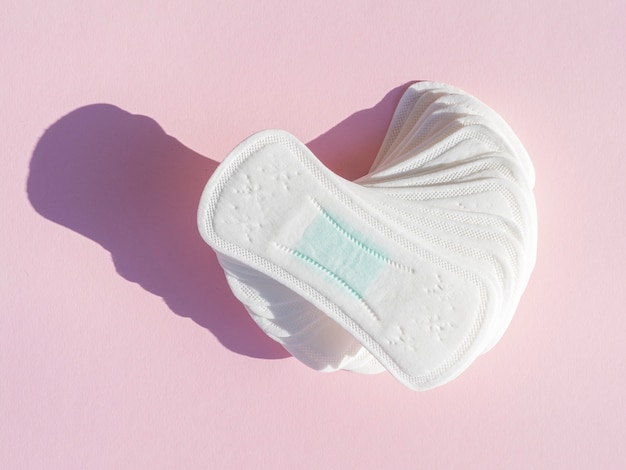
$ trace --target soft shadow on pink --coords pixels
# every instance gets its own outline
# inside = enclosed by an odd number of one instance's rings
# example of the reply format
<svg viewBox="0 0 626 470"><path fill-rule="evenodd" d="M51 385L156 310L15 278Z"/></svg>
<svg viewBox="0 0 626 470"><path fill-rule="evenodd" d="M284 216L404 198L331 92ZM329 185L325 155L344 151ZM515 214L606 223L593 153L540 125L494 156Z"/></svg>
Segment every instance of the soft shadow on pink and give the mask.
<svg viewBox="0 0 626 470"><path fill-rule="evenodd" d="M110 252L117 271L122 277L161 297L175 314L193 319L197 324L210 330L223 345L234 352L253 357L272 359L288 357L288 353L279 345L264 335L230 292L221 269L212 251L202 240L196 227L196 210L202 190L219 163L189 149L168 134L153 120L144 116L131 114L111 104L92 104L74 110L50 126L38 142L31 160L27 189L30 202L40 215L93 240ZM374 107L357 112L308 144L309 148L333 171L350 180L366 173L379 148L396 105L408 83L392 90Z"/></svg>

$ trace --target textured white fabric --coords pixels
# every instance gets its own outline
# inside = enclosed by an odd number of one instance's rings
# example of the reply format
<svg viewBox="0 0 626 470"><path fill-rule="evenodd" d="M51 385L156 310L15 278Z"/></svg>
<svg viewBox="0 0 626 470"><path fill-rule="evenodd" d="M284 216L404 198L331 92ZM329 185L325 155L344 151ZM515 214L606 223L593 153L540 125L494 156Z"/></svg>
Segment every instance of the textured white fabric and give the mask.
<svg viewBox="0 0 626 470"><path fill-rule="evenodd" d="M407 89L396 110L383 143L369 174L352 183L327 170L303 144L286 132L271 129L254 135L238 146L220 165L203 191L198 214L198 226L203 237L215 250L233 291L260 327L303 363L322 372L343 369L364 373L388 371L407 386L418 391L441 385L465 370L477 356L491 348L503 334L511 320L536 260L536 213L532 190L535 175L528 155L510 128L495 112L475 98L449 85L420 81Z"/></svg>

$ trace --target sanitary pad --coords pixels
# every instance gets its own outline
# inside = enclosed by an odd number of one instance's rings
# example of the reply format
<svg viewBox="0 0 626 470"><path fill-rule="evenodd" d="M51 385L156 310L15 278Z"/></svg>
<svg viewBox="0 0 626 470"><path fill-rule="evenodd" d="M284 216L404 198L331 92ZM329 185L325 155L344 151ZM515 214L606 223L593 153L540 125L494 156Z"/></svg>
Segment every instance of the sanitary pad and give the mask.
<svg viewBox="0 0 626 470"><path fill-rule="evenodd" d="M262 131L245 140L221 163L203 192L198 213L198 225L203 238L216 252L232 290L261 328L302 362L319 371L349 370L362 373L388 372L415 391L432 388L452 380L498 341L509 324L536 260L536 213L532 190L535 175L528 155L510 128L495 112L475 98L449 85L423 81L409 87L399 102L382 145L369 173L353 183L333 174L294 136L279 130Z"/></svg>

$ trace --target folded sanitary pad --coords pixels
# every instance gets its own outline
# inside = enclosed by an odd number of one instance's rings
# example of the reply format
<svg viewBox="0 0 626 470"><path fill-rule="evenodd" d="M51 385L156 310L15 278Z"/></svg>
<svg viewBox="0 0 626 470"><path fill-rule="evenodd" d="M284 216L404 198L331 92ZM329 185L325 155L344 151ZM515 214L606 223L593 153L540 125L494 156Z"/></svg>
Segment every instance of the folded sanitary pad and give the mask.
<svg viewBox="0 0 626 470"><path fill-rule="evenodd" d="M295 357L315 370L328 371L343 369L363 373L388 372L414 390L429 389L452 380L498 341L510 322L534 265L536 249L536 213L532 190L535 175L527 152L506 123L493 110L461 90L442 83L418 82L407 89L397 107L380 150L369 173L353 183L330 172L298 139L281 130L262 131L245 140L222 162L204 189L198 213L198 225L203 238L216 252L232 290L264 332L284 346Z"/></svg>

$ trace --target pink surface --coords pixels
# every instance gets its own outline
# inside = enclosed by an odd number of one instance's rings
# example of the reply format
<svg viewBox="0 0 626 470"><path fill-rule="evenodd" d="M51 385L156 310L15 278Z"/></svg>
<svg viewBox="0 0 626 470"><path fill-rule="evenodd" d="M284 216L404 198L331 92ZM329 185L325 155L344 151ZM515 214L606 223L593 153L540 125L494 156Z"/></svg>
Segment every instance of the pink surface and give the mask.
<svg viewBox="0 0 626 470"><path fill-rule="evenodd" d="M626 134L623 130L626 10L624 1L486 2L327 2L143 2L69 0L62 2L4 2L0 8L0 140L2 144L0 258L0 468L624 468L626 464L626 364L625 267ZM363 173L374 156L405 83L418 79L445 81L471 92L499 111L517 132L535 161L540 234L537 267L513 323L501 342L450 385L421 394L408 391L388 375L320 374L307 369L262 335L230 294L215 259L195 230L196 203L204 183L227 152L249 134L267 127L285 128L307 143L334 170L350 179Z"/></svg>

